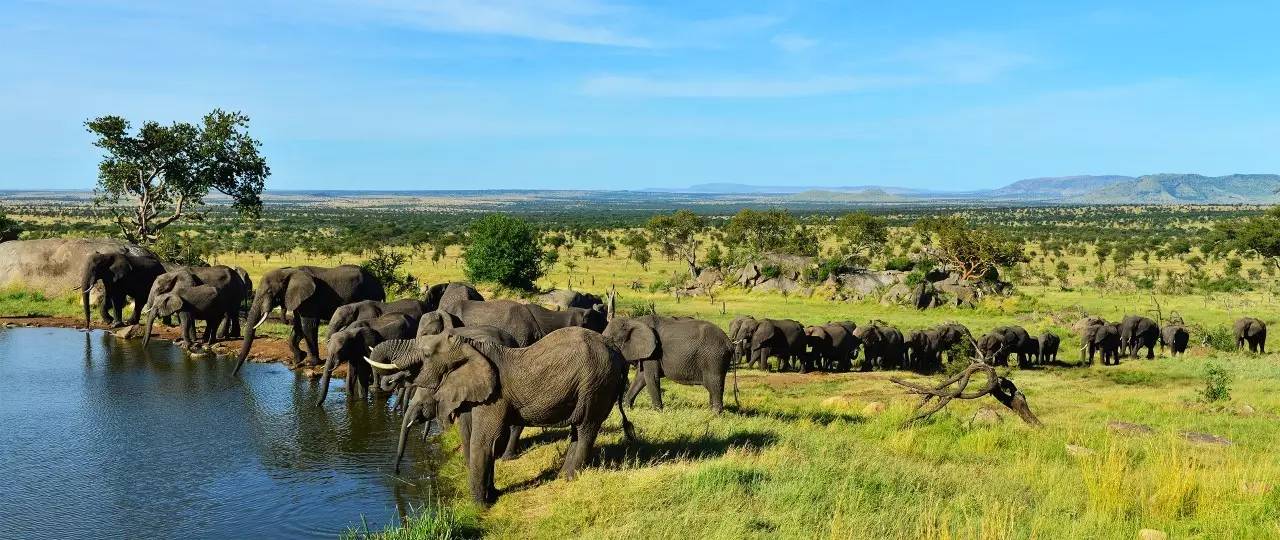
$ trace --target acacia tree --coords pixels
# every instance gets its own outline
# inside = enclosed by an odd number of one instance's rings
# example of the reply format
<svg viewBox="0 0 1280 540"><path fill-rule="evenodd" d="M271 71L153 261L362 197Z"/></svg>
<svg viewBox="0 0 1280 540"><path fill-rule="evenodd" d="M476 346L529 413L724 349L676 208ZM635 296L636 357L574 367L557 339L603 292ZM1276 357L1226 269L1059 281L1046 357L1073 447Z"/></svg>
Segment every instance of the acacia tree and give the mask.
<svg viewBox="0 0 1280 540"><path fill-rule="evenodd" d="M659 243L664 253L677 255L684 259L688 265L691 276L696 277L700 271L697 265L697 250L699 243L696 236L706 227L706 220L689 210L678 210L672 214L654 216L647 222L646 227L655 241Z"/></svg>
<svg viewBox="0 0 1280 540"><path fill-rule="evenodd" d="M837 219L833 227L833 231L839 246L837 254L847 263L865 263L876 249L882 247L888 238L888 228L884 221L865 212L849 212Z"/></svg>
<svg viewBox="0 0 1280 540"><path fill-rule="evenodd" d="M205 196L214 190L231 197L234 207L243 214L256 216L261 208L260 196L270 170L259 151L260 143L247 134L249 117L240 113L216 109L203 117L198 125L178 121L166 126L154 121L145 122L135 133L128 120L118 116L103 116L87 121L85 128L97 138L93 144L105 152L99 168L96 204L109 210L124 237L133 243L149 244L157 240L159 231L181 219L201 220Z"/></svg>
<svg viewBox="0 0 1280 540"><path fill-rule="evenodd" d="M1025 254L1017 243L993 231L986 229L974 229L967 226L964 221L954 217L924 218L913 226L926 237L926 248L934 258L947 264L960 274L961 279L970 280L984 276L999 267L1006 267L1026 260Z"/></svg>
<svg viewBox="0 0 1280 540"><path fill-rule="evenodd" d="M1255 253L1266 260L1277 269L1280 269L1280 206L1275 206L1260 216L1234 221L1216 223L1214 231L1207 237L1216 252L1224 252L1232 250L1242 253Z"/></svg>
<svg viewBox="0 0 1280 540"><path fill-rule="evenodd" d="M18 239L23 231L23 229L19 223L0 213L0 242L3 242Z"/></svg>
<svg viewBox="0 0 1280 540"><path fill-rule="evenodd" d="M812 231L802 225L787 210L775 209L761 211L742 209L729 220L724 229L724 243L736 257L753 256L774 252L792 255L817 256L818 242Z"/></svg>
<svg viewBox="0 0 1280 540"><path fill-rule="evenodd" d="M463 255L465 272L469 280L480 282L494 282L513 289L533 290L535 281L543 275L548 264L548 254L541 250L538 242L539 234L528 222L503 214L490 214L473 223L469 228L468 243Z"/></svg>

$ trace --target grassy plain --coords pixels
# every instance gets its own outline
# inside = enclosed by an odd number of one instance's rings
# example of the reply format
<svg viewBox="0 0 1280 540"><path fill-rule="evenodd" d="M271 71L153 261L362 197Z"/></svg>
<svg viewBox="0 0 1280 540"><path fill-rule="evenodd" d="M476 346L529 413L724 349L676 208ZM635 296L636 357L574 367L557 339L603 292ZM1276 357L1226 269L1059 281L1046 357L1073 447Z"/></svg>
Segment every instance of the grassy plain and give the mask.
<svg viewBox="0 0 1280 540"><path fill-rule="evenodd" d="M412 470L406 480L441 474L457 492L444 494L441 507L384 536L411 538L487 536L503 538L1133 538L1141 528L1160 529L1174 538L1280 538L1280 364L1277 355L1255 356L1206 347L1195 335L1193 353L1181 359L1130 360L1118 367L1059 367L1011 372L1046 427L1030 429L991 400L956 403L929 422L904 428L912 404L887 378L897 373L797 375L741 370L741 405L717 417L707 412L705 391L667 383L667 411L651 411L642 395L633 416L642 442L624 445L615 414L599 442L598 462L572 483L553 478L568 440L563 430L528 430L531 448L516 461L498 463L497 486L507 492L492 509L482 511L456 495L464 491L465 477L459 458L451 459L442 471ZM713 298L678 298L650 286L682 271L682 264L657 257L647 271L625 258L624 247L614 258L575 255L572 274L563 261L538 283L543 288L567 286L598 293L616 284L624 310L651 303L662 314L698 316L725 325L737 314L794 318L806 322L881 319L908 330L954 319L981 333L999 324L1019 323L1035 333L1051 329L1064 335L1063 359L1074 360L1076 340L1068 328L1084 311L1116 320L1127 313L1148 313L1158 301L1165 316L1175 310L1190 323L1219 331L1243 313L1259 316L1275 327L1277 307L1274 280L1250 293L1170 295L1088 286L1089 276L1073 272L1070 287L1022 284L1016 297L986 300L976 309L913 310L905 307L723 290ZM0 314L76 316L75 302L11 291L0 294ZM245 266L255 277L279 265L357 263L357 258L316 258L297 252L267 259L253 253L218 257L215 263ZM416 253L406 270L428 283L464 279L456 247L438 263ZM1228 403L1205 404L1197 399L1209 361L1227 368L1234 378ZM978 406L995 406L1005 418L994 426L969 424ZM1152 434L1127 436L1106 429L1110 420L1148 424ZM1230 438L1227 447L1188 441L1181 435L1187 430ZM884 413L863 415L863 406L875 400L889 405ZM457 446L456 435L448 434L441 443L448 454ZM1087 255L1067 259L1073 269L1089 265Z"/></svg>

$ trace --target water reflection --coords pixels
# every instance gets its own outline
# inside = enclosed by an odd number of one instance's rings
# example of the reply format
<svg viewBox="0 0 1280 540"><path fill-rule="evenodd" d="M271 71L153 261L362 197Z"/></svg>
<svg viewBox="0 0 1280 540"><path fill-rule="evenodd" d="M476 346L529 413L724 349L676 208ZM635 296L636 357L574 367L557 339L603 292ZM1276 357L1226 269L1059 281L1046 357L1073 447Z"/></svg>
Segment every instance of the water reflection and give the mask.
<svg viewBox="0 0 1280 540"><path fill-rule="evenodd" d="M249 364L238 377L231 376L233 361L193 360L167 342L153 341L148 348L101 333L61 329L0 329L0 378L12 389L0 394L0 471L7 471L0 490L0 536L84 538L331 537L365 518L372 528L396 522L406 509L426 504L440 493L432 481L433 462L422 462L401 479L389 474L400 419L384 403L345 403L343 391L324 408L315 407L316 385L276 364ZM442 453L417 451L415 455L438 461Z"/></svg>

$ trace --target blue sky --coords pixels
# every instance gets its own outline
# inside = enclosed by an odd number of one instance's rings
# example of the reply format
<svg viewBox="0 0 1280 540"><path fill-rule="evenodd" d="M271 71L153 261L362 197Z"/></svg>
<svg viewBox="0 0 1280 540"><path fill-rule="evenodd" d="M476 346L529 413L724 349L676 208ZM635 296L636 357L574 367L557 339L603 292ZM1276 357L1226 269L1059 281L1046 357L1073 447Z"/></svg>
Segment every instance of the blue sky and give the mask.
<svg viewBox="0 0 1280 540"><path fill-rule="evenodd" d="M1026 177L1089 174L1280 172L1280 41L1274 34L1280 6L1272 2L1069 2L631 2L604 0L459 0L455 1L357 0L185 2L145 0L80 2L10 0L0 3L0 147L0 189L91 187L98 156L81 124L93 115L120 114L135 120L193 120L214 107L245 111L274 171L268 189L645 188L719 182L840 186L874 184L940 189L988 188Z"/></svg>

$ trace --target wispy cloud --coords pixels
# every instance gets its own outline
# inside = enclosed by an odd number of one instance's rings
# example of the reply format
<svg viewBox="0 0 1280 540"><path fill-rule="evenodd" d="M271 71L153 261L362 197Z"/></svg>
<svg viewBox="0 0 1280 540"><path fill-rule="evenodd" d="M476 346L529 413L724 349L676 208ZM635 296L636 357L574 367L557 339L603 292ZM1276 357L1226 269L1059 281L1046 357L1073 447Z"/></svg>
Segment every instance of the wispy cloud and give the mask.
<svg viewBox="0 0 1280 540"><path fill-rule="evenodd" d="M816 45L817 41L813 39L798 35L786 34L788 35L779 35L772 38L771 43L783 51L791 53L798 53L809 49Z"/></svg>
<svg viewBox="0 0 1280 540"><path fill-rule="evenodd" d="M627 34L617 28L619 21L630 11L625 7L592 0L441 0L425 1L403 0L358 0L361 7L376 10L380 17L395 23L437 32L503 36L545 41L620 47L651 47L652 43L644 38Z"/></svg>
<svg viewBox="0 0 1280 540"><path fill-rule="evenodd" d="M958 39L933 41L910 47L861 63L857 69L828 69L823 73L792 77L722 78L708 77L688 78L645 75L603 74L587 78L580 89L585 95L600 96L674 98L772 98L843 94L909 86L971 84L987 83L1034 60L1029 54L976 41ZM813 46L815 41L799 36L776 36L771 42L783 50L799 51Z"/></svg>

